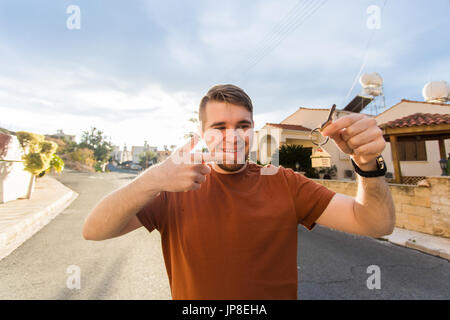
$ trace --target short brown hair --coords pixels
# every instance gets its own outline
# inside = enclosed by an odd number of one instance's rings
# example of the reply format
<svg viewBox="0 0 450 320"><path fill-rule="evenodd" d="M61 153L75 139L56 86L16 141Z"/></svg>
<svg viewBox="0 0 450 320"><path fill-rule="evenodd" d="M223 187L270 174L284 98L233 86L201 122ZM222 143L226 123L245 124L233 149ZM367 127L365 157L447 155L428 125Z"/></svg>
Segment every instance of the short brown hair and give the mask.
<svg viewBox="0 0 450 320"><path fill-rule="evenodd" d="M251 112L253 118L253 107L252 102L249 96L240 88L234 85L230 84L226 84L224 85L217 85L213 86L201 100L199 108L199 119L203 127L205 116L204 116L206 104L210 101L220 101L242 106Z"/></svg>

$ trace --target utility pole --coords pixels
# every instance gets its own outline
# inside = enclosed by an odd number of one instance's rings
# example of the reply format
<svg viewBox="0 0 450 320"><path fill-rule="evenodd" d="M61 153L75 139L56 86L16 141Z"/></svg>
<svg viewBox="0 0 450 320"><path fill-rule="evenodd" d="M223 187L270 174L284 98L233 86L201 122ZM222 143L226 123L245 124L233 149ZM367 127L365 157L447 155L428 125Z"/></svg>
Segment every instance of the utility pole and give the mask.
<svg viewBox="0 0 450 320"><path fill-rule="evenodd" d="M144 149L146 161L145 162L145 169L149 168L148 167L148 152L147 152L149 148L148 149L148 145L147 141L144 141Z"/></svg>

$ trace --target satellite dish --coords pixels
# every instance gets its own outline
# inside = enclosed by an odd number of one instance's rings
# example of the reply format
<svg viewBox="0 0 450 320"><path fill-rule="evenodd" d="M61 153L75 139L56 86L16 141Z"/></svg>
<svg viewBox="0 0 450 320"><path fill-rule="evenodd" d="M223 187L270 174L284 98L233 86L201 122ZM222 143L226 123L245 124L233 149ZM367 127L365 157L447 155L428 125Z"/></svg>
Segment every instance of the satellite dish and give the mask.
<svg viewBox="0 0 450 320"><path fill-rule="evenodd" d="M446 102L450 100L450 84L449 84L445 81L433 81L428 83L423 87L422 93L426 102L437 102L442 103Z"/></svg>
<svg viewBox="0 0 450 320"><path fill-rule="evenodd" d="M374 72L375 73L366 73L361 76L359 80L362 87L367 95L374 96L378 96L382 94L382 90L383 80L381 76L378 73Z"/></svg>

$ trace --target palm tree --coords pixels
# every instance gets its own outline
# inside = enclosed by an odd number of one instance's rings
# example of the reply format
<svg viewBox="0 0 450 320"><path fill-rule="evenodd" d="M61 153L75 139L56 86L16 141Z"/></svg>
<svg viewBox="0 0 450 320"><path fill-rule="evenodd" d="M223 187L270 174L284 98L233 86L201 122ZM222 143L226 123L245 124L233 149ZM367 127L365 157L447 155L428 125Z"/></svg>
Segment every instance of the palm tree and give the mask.
<svg viewBox="0 0 450 320"><path fill-rule="evenodd" d="M311 160L312 148L306 148L302 145L288 144L284 144L279 149L279 162L282 166L296 170L296 164L298 163L299 167L299 171L303 171L307 177L315 178L319 176L315 169L311 167Z"/></svg>

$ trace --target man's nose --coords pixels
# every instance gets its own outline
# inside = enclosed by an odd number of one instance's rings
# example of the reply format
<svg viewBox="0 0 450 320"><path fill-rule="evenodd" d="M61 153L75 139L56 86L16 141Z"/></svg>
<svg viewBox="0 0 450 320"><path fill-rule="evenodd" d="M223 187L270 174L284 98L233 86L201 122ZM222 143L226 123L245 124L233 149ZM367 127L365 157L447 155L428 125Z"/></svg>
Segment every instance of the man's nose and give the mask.
<svg viewBox="0 0 450 320"><path fill-rule="evenodd" d="M225 138L224 140L228 143L233 143L243 141L242 137L236 129L227 129L225 133Z"/></svg>

